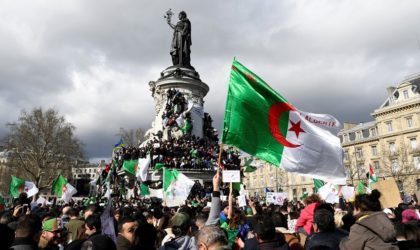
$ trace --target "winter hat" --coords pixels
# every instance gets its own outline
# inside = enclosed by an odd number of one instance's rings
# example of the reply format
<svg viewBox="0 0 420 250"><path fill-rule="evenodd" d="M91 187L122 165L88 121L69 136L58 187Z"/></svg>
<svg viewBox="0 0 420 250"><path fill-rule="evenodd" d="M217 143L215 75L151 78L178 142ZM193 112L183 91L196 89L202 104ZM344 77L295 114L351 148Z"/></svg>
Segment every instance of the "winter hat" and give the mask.
<svg viewBox="0 0 420 250"><path fill-rule="evenodd" d="M402 222L405 223L406 223L413 220L419 220L419 218L416 212L412 209L407 209L402 212Z"/></svg>

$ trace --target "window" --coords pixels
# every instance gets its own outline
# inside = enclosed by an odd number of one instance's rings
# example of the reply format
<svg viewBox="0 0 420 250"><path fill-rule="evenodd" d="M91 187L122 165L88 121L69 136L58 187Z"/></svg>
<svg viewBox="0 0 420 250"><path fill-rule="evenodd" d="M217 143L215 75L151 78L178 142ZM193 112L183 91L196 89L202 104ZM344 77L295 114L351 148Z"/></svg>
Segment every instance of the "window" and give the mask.
<svg viewBox="0 0 420 250"><path fill-rule="evenodd" d="M347 162L349 159L349 155L348 151L345 151L344 154L344 158Z"/></svg>
<svg viewBox="0 0 420 250"><path fill-rule="evenodd" d="M417 179L416 181L417 187L417 191L420 191L420 179Z"/></svg>
<svg viewBox="0 0 420 250"><path fill-rule="evenodd" d="M293 189L293 197L296 198L297 198L297 189Z"/></svg>
<svg viewBox="0 0 420 250"><path fill-rule="evenodd" d="M307 190L306 188L302 188L302 194L304 194L308 191Z"/></svg>
<svg viewBox="0 0 420 250"><path fill-rule="evenodd" d="M357 167L357 172L358 170L357 174L359 175L356 175L361 177L359 178L363 178L363 174L365 173L365 167L363 163L361 165L360 163Z"/></svg>
<svg viewBox="0 0 420 250"><path fill-rule="evenodd" d="M395 149L396 151L395 146L395 142L390 142L389 145L389 150L391 153L395 153Z"/></svg>
<svg viewBox="0 0 420 250"><path fill-rule="evenodd" d="M344 134L343 137L343 142L348 142L348 134Z"/></svg>
<svg viewBox="0 0 420 250"><path fill-rule="evenodd" d="M398 159L393 159L391 162L391 168L392 172L398 172L400 169Z"/></svg>
<svg viewBox="0 0 420 250"><path fill-rule="evenodd" d="M377 151L377 146L376 145L372 145L371 148L372 154L373 156L377 156L378 152Z"/></svg>
<svg viewBox="0 0 420 250"><path fill-rule="evenodd" d="M388 132L392 132L393 131L392 122L393 121L388 121L387 123L386 121L387 130Z"/></svg>
<svg viewBox="0 0 420 250"><path fill-rule="evenodd" d="M415 168L419 170L420 168L420 157L418 156L414 156L413 159L414 164Z"/></svg>
<svg viewBox="0 0 420 250"><path fill-rule="evenodd" d="M411 137L410 142L411 147L413 150L417 148L417 143L416 138L412 138Z"/></svg>
<svg viewBox="0 0 420 250"><path fill-rule="evenodd" d="M377 175L379 171L380 166L379 165L379 161L374 161L373 164L374 171L376 174Z"/></svg>
<svg viewBox="0 0 420 250"><path fill-rule="evenodd" d="M363 157L363 152L362 148L358 148L357 150L356 148L356 156L359 160L360 159Z"/></svg>
<svg viewBox="0 0 420 250"><path fill-rule="evenodd" d="M357 133L356 131L356 139L362 139L362 134L359 130Z"/></svg>
<svg viewBox="0 0 420 250"><path fill-rule="evenodd" d="M407 119L406 117L407 127L408 128L412 128L413 126L413 122L412 117L408 117Z"/></svg>
<svg viewBox="0 0 420 250"><path fill-rule="evenodd" d="M405 90L403 91L404 99L408 99L409 97L409 95L408 90Z"/></svg>
<svg viewBox="0 0 420 250"><path fill-rule="evenodd" d="M370 131L371 136L376 136L377 135L377 131L376 128L371 128Z"/></svg>

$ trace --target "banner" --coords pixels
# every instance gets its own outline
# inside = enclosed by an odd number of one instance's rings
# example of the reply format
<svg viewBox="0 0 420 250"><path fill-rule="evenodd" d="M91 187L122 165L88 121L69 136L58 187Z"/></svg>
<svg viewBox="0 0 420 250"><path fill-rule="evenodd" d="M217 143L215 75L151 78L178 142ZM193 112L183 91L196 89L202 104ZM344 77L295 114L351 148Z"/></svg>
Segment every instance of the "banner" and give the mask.
<svg viewBox="0 0 420 250"><path fill-rule="evenodd" d="M267 192L266 195L266 201L267 203L271 203L275 205L283 205L284 200L287 198L287 194L282 192Z"/></svg>

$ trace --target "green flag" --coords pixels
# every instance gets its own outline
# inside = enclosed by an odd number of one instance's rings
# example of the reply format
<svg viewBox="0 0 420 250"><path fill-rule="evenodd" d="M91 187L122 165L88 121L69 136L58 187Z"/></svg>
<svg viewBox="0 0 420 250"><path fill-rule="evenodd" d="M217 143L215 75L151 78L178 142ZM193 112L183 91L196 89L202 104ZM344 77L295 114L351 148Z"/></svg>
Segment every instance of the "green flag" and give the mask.
<svg viewBox="0 0 420 250"><path fill-rule="evenodd" d="M183 133L184 134L188 133L192 128L192 126L191 122L190 122L187 120L186 120L184 125L181 129L181 130Z"/></svg>
<svg viewBox="0 0 420 250"><path fill-rule="evenodd" d="M359 180L357 187L357 191L356 189L357 194L364 194L365 192L365 185L360 181Z"/></svg>
<svg viewBox="0 0 420 250"><path fill-rule="evenodd" d="M258 167L252 166L253 159L246 159L244 164L245 170L244 168L244 172L249 173L254 172L258 169L256 168Z"/></svg>
<svg viewBox="0 0 420 250"><path fill-rule="evenodd" d="M172 171L165 168L163 174L163 188L164 193L166 192L171 183L175 181L177 176L178 176L179 172L175 169L172 170Z"/></svg>
<svg viewBox="0 0 420 250"><path fill-rule="evenodd" d="M313 180L315 189L315 192L318 192L321 187L325 185L325 182L319 179L314 178Z"/></svg>
<svg viewBox="0 0 420 250"><path fill-rule="evenodd" d="M25 185L25 181L16 177L12 175L9 187L9 194L13 196L15 198L19 197L20 194L23 190Z"/></svg>
<svg viewBox="0 0 420 250"><path fill-rule="evenodd" d="M150 195L150 191L148 186L142 183L141 182L140 189L141 193L140 191L141 196L143 196Z"/></svg>
<svg viewBox="0 0 420 250"><path fill-rule="evenodd" d="M138 160L125 160L122 167L123 169L124 170L133 175L136 175L138 163Z"/></svg>
<svg viewBox="0 0 420 250"><path fill-rule="evenodd" d="M52 192L57 195L57 197L61 198L63 190L63 187L68 183L67 179L60 174L54 182L53 181L52 188Z"/></svg>
<svg viewBox="0 0 420 250"><path fill-rule="evenodd" d="M250 154L277 166L280 164L281 156L284 146L278 143L275 138L271 135L269 127L269 110L272 104L277 102L286 103L288 101L278 94L260 78L237 61L235 59L232 64L224 122L224 128L221 141L225 144L233 145ZM286 134L289 120L289 112L285 112L279 119L279 123L282 134Z"/></svg>
<svg viewBox="0 0 420 250"><path fill-rule="evenodd" d="M3 196L0 195L0 205L5 205L5 201Z"/></svg>
<svg viewBox="0 0 420 250"><path fill-rule="evenodd" d="M154 169L154 171L161 171L159 170L163 169L164 165L163 163L156 163Z"/></svg>
<svg viewBox="0 0 420 250"><path fill-rule="evenodd" d="M306 199L309 195L309 193L308 192L304 192L300 198L300 200L302 200Z"/></svg>

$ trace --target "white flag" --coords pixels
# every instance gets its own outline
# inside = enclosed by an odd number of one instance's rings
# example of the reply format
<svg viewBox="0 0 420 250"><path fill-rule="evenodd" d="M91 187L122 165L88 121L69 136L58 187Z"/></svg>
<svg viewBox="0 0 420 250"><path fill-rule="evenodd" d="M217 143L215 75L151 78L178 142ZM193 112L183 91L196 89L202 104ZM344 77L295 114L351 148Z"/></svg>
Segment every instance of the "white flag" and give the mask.
<svg viewBox="0 0 420 250"><path fill-rule="evenodd" d="M158 198L163 199L163 189L153 189L149 188L149 190L150 194L147 196L151 197L155 197Z"/></svg>
<svg viewBox="0 0 420 250"><path fill-rule="evenodd" d="M150 155L146 155L148 156L145 158L139 158L138 163L138 169L136 175L137 179L142 181L143 182L147 180L147 176L148 170L149 167L151 162Z"/></svg>
<svg viewBox="0 0 420 250"><path fill-rule="evenodd" d="M291 110L289 113L289 123L287 135L283 138L282 143L286 144L282 153L280 166L290 172L296 172L302 174L309 175L313 178L323 179L327 179L331 182L337 184L345 183L346 176L343 164L343 150L341 146L339 138L334 134L340 126L340 122L331 115L321 114L316 114L308 113L297 110Z"/></svg>
<svg viewBox="0 0 420 250"><path fill-rule="evenodd" d="M32 197L33 196L39 192L39 190L36 186L35 183L31 182L25 181L24 191L26 192L28 197Z"/></svg>
<svg viewBox="0 0 420 250"><path fill-rule="evenodd" d="M63 189L63 191L61 199L67 203L69 203L73 195L77 193L76 187L75 189L70 183L67 183Z"/></svg>
<svg viewBox="0 0 420 250"><path fill-rule="evenodd" d="M164 172L164 186L165 188L165 183L168 183L169 185L165 191L164 189L164 199L168 207L179 206L185 204L185 200L186 200L194 184L194 181L190 179L186 176L175 169L171 171L165 169ZM167 170L173 173L172 174L168 174Z"/></svg>

